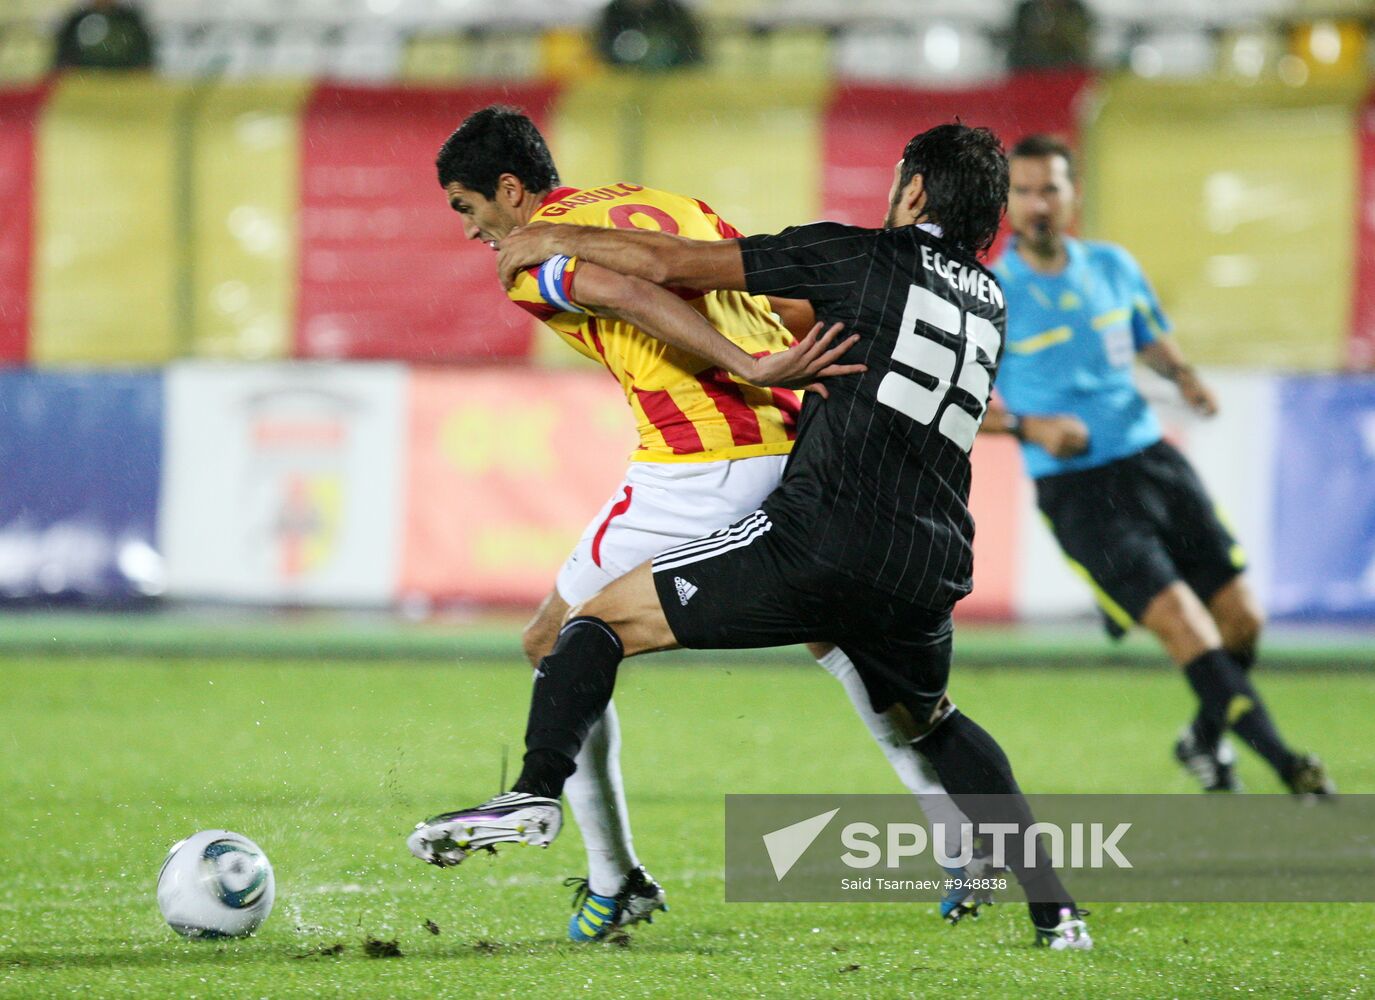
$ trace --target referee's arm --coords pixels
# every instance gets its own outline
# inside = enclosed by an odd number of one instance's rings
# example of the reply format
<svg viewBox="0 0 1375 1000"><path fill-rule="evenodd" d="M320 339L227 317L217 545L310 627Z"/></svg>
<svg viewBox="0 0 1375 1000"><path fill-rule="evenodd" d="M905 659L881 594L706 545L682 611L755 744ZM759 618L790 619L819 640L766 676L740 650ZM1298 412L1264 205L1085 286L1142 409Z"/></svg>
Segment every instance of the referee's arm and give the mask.
<svg viewBox="0 0 1375 1000"><path fill-rule="evenodd" d="M536 222L512 231L501 242L497 266L503 284L509 288L521 270L538 264L559 253L660 285L673 285L705 290L746 290L745 267L737 240L700 241L648 230L626 230Z"/></svg>
<svg viewBox="0 0 1375 1000"><path fill-rule="evenodd" d="M980 433L1009 434L1021 441L1038 445L1055 458L1070 458L1083 452L1088 448L1089 434L1086 425L1076 416L1069 414L1057 414L1045 416L1018 416L998 402L990 402L980 429Z"/></svg>

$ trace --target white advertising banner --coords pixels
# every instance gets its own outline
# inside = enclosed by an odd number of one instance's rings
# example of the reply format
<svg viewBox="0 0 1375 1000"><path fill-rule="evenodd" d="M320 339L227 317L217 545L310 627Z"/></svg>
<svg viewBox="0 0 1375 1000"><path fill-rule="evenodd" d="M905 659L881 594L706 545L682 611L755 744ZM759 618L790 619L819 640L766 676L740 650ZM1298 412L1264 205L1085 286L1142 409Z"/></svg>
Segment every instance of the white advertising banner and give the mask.
<svg viewBox="0 0 1375 1000"><path fill-rule="evenodd" d="M167 568L169 597L279 604L381 605L391 602L395 594L406 444L407 368L398 364L281 363L243 365L191 362L174 364L168 371L160 535Z"/></svg>

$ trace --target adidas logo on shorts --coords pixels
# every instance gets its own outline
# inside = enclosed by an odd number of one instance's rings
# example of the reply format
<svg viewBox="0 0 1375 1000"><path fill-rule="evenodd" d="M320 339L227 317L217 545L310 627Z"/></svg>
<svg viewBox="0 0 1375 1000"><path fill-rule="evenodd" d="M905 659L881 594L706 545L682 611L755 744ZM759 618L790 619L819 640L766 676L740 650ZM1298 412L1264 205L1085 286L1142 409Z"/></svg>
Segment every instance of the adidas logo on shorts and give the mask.
<svg viewBox="0 0 1375 1000"><path fill-rule="evenodd" d="M686 606L691 598L698 592L699 588L695 585L687 581L680 577L675 577L674 580L676 590L680 600L681 605Z"/></svg>

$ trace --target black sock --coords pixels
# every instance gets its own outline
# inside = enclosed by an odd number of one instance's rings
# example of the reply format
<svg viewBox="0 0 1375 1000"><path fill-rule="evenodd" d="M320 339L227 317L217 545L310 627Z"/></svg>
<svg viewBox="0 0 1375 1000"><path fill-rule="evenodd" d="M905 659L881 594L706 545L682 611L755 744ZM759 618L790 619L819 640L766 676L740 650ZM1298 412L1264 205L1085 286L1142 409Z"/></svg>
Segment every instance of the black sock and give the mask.
<svg viewBox="0 0 1375 1000"><path fill-rule="evenodd" d="M1204 746L1215 747L1223 731L1230 727L1283 778L1287 778L1297 759L1278 734L1263 702L1247 674L1231 654L1220 648L1205 652L1185 667L1185 672L1201 703L1194 727L1195 736Z"/></svg>
<svg viewBox="0 0 1375 1000"><path fill-rule="evenodd" d="M1194 736L1201 745L1210 750L1215 749L1228 724L1228 706L1240 691L1239 682L1245 678L1240 669L1223 649L1217 648L1201 654L1184 667L1184 674L1199 700L1199 709L1193 724Z"/></svg>
<svg viewBox="0 0 1375 1000"><path fill-rule="evenodd" d="M1016 782L1008 758L992 736L956 709L927 736L913 744L931 763L948 794L973 823L1015 823L1023 831L1034 822L1031 811ZM1035 846L1035 866L1026 866L1025 842L1019 835L1007 839L1007 860L1028 898L1033 922L1039 927L1055 927L1060 907L1075 907L1039 842Z"/></svg>
<svg viewBox="0 0 1375 1000"><path fill-rule="evenodd" d="M1230 649L1226 650L1233 660L1245 674L1249 675L1256 662L1256 650L1254 646L1242 650ZM1197 741L1202 744L1208 745L1203 737L1209 732L1210 726L1204 719L1201 709L1192 722L1192 730Z"/></svg>
<svg viewBox="0 0 1375 1000"><path fill-rule="evenodd" d="M600 619L582 616L569 621L562 629L552 652L541 661L535 680L526 735L526 752L522 771L512 790L554 798L559 796L568 777L576 770L574 760L591 728L604 713L612 696L619 664L623 658L623 645L613 629Z"/></svg>
<svg viewBox="0 0 1375 1000"><path fill-rule="evenodd" d="M1300 759L1285 743L1278 733L1265 705L1247 677L1243 676L1245 687L1234 704L1231 727L1256 753L1266 760L1283 780L1287 780Z"/></svg>

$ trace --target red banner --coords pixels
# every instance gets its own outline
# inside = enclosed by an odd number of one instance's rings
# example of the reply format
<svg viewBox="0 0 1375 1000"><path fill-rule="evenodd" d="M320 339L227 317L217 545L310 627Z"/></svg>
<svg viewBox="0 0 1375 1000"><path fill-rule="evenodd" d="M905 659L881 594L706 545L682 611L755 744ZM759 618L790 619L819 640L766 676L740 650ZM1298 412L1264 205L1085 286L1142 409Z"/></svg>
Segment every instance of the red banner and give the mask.
<svg viewBox="0 0 1375 1000"><path fill-rule="evenodd" d="M1353 367L1364 370L1375 369L1375 94L1371 94L1358 112L1359 165L1353 272L1354 297L1350 339L1348 345L1348 362Z"/></svg>
<svg viewBox="0 0 1375 1000"><path fill-rule="evenodd" d="M547 372L510 369L421 369L411 372L409 450L400 593L445 602L460 600L491 604L534 605L552 589L556 573L586 525L618 486L635 443L631 415L616 384L603 371Z"/></svg>
<svg viewBox="0 0 1375 1000"><path fill-rule="evenodd" d="M496 279L494 256L487 246L466 241L457 216L447 209L432 166L441 143L467 115L493 102L519 106L542 125L556 92L552 85L468 87L457 91L331 86L317 88L307 107L302 125L300 268L296 354L307 358L390 358L428 362L525 357L533 330L529 317L508 302Z"/></svg>
<svg viewBox="0 0 1375 1000"><path fill-rule="evenodd" d="M33 234L35 135L37 120L46 96L45 88L0 90L0 207L0 308L0 362L20 363L27 360L31 309L30 293Z"/></svg>
<svg viewBox="0 0 1375 1000"><path fill-rule="evenodd" d="M991 86L952 91L934 91L887 85L849 84L837 89L825 114L823 204L826 217L861 226L879 226L884 218L895 165L909 139L925 129L960 118L965 124L990 127L1009 147L1029 132L1053 132L1073 142L1077 133L1076 101L1092 77L1076 71L1023 74Z"/></svg>

